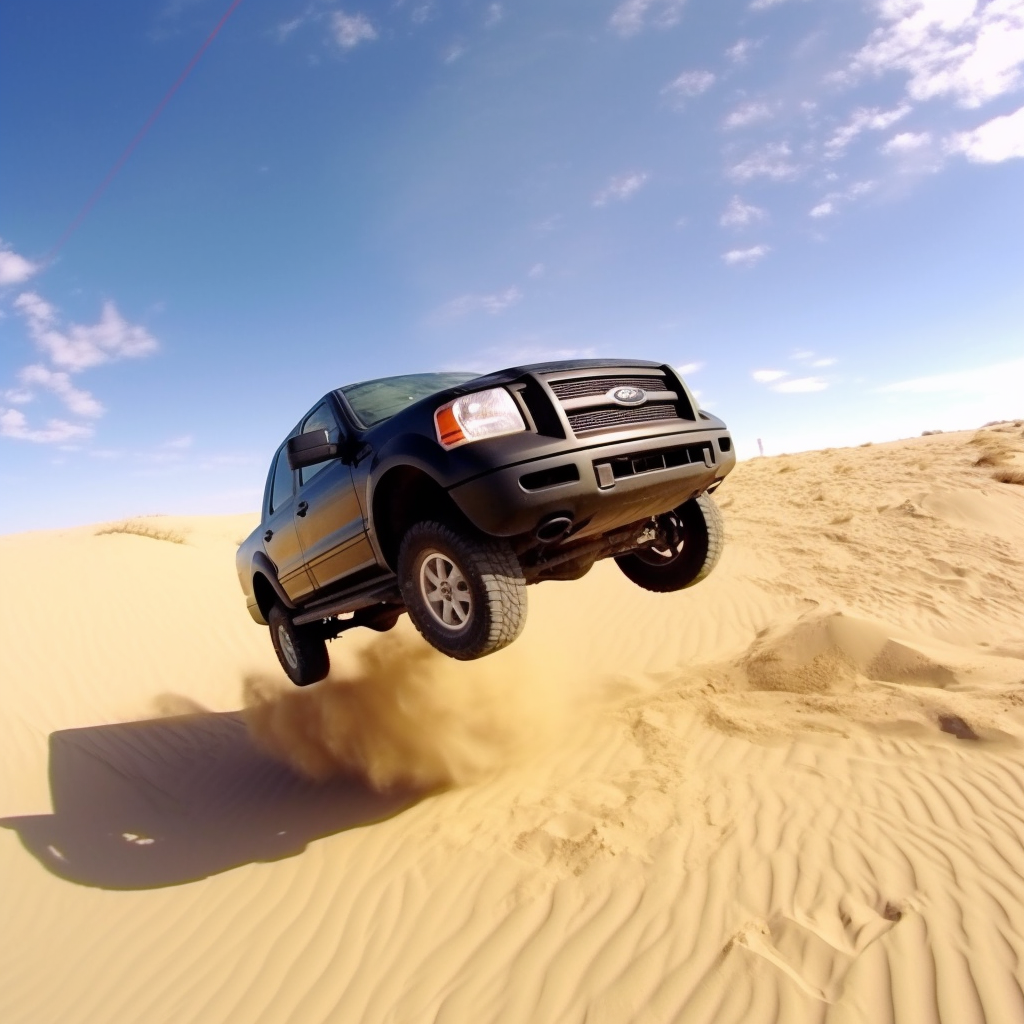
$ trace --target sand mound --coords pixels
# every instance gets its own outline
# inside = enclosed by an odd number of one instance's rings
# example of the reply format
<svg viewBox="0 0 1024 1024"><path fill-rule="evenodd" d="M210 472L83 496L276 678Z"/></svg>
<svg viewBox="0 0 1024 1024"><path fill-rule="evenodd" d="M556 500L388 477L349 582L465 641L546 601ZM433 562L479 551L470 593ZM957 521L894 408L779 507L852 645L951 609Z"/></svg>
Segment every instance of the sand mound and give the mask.
<svg viewBox="0 0 1024 1024"><path fill-rule="evenodd" d="M518 643L481 663L455 664L432 654L407 626L334 643L330 680L303 692L282 680L266 634L247 619L234 576L233 551L252 519L148 519L1 539L0 677L3 681L0 871L6 897L0 1020L15 1022L466 1022L907 1022L1024 1021L1024 504L1024 488L999 480L1024 461L1020 423L966 433L742 463L719 494L729 531L722 563L704 584L673 596L646 594L604 562L582 581L531 587L529 624Z"/></svg>

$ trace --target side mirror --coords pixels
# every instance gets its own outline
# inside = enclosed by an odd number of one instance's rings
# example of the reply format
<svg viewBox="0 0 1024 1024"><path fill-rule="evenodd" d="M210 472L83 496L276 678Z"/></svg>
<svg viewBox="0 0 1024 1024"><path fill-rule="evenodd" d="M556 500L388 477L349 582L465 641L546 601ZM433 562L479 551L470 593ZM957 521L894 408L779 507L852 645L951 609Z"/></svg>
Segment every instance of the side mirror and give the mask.
<svg viewBox="0 0 1024 1024"><path fill-rule="evenodd" d="M329 442L327 429L320 429L301 434L288 440L287 445L287 454L289 466L293 470L317 464L337 457L339 453L339 444Z"/></svg>

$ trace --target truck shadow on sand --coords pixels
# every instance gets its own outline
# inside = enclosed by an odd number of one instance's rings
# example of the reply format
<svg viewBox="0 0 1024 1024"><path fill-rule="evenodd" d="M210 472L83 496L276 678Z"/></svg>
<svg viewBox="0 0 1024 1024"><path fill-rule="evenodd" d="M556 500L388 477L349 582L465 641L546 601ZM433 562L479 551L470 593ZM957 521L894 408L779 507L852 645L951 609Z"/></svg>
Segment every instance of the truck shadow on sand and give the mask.
<svg viewBox="0 0 1024 1024"><path fill-rule="evenodd" d="M49 737L49 769L53 814L0 819L1 826L17 831L25 848L55 875L83 885L124 890L163 887L197 880L250 863L272 861L300 854L311 841L388 818L416 802L423 793L405 791L380 794L352 777L319 784L303 779L253 746L241 713L207 714L58 731Z"/></svg>

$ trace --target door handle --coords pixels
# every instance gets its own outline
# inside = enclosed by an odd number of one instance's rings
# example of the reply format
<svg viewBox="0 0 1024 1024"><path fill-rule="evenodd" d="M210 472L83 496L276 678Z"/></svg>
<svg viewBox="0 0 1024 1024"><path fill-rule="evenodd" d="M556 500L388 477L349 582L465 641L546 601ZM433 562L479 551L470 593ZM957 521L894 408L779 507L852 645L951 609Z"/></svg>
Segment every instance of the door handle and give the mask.
<svg viewBox="0 0 1024 1024"><path fill-rule="evenodd" d="M269 529L264 533L264 538L265 542L269 542L273 536L273 530Z"/></svg>
<svg viewBox="0 0 1024 1024"><path fill-rule="evenodd" d="M301 501L298 505L296 509L296 514L301 517L305 516L307 512L309 507L307 501Z"/></svg>

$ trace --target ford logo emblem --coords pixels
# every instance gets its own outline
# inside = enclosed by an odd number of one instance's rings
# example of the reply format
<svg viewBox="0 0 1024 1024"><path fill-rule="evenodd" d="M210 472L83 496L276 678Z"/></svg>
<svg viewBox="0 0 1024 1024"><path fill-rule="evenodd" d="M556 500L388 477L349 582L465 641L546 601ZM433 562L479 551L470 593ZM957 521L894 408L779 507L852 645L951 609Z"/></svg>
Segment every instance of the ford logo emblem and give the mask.
<svg viewBox="0 0 1024 1024"><path fill-rule="evenodd" d="M647 399L647 393L641 388L626 386L611 389L607 394L608 398L613 402L622 406L638 406L644 403Z"/></svg>

